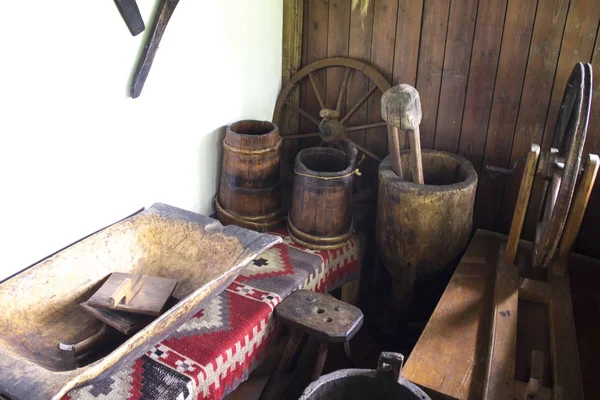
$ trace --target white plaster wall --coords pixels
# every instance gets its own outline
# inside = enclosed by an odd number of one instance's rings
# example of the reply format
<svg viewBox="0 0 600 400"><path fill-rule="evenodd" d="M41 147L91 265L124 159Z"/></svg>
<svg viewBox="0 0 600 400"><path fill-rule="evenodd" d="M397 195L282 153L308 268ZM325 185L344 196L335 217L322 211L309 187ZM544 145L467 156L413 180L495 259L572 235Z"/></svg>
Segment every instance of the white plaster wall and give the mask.
<svg viewBox="0 0 600 400"><path fill-rule="evenodd" d="M137 0L148 29L142 34L132 37L112 0L93 1L67 0L60 1L30 0L3 3L0 34L0 279L25 267L52 252L142 207L161 202L206 214L212 213L211 201L218 188L221 154L220 142L226 125L240 119L270 119L280 84L282 19L282 0L181 0L170 21L141 96L134 100L127 95L132 73L145 36L149 33L156 0Z"/></svg>

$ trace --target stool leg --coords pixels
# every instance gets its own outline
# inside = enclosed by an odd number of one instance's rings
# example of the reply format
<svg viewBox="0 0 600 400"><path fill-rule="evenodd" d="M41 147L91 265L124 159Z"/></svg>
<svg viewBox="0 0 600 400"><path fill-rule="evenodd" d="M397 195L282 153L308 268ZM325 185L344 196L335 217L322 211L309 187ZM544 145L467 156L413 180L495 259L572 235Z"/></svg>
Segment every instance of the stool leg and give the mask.
<svg viewBox="0 0 600 400"><path fill-rule="evenodd" d="M292 329L289 339L276 367L267 381L259 398L259 400L269 400L273 397L275 385L282 371L291 361L299 345L303 335L302 333L296 329Z"/></svg>
<svg viewBox="0 0 600 400"><path fill-rule="evenodd" d="M358 306L360 287L360 283L359 279L346 283L342 287L341 300L352 305Z"/></svg>
<svg viewBox="0 0 600 400"><path fill-rule="evenodd" d="M317 380L321 376L327 356L328 352L328 344L324 343L320 343L318 352L315 365L312 374L311 378L311 382Z"/></svg>
<svg viewBox="0 0 600 400"><path fill-rule="evenodd" d="M302 335L301 339L293 357L290 361L289 365L283 367L286 372L289 372L293 370L296 366L307 344L309 338L308 335Z"/></svg>
<svg viewBox="0 0 600 400"><path fill-rule="evenodd" d="M344 342L344 352L345 358L347 363L350 368L354 368L354 363L352 355L349 341L345 341L347 342Z"/></svg>

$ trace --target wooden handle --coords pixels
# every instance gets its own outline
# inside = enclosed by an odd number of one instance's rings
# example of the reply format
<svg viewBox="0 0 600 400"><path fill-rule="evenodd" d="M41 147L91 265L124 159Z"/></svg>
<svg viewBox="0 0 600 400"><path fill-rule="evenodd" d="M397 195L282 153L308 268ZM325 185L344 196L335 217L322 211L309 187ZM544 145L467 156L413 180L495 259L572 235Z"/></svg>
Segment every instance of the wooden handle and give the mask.
<svg viewBox="0 0 600 400"><path fill-rule="evenodd" d="M125 305L126 304L128 304L131 300L142 288L148 279L148 275L144 274L140 275L135 284L126 294L124 298Z"/></svg>
<svg viewBox="0 0 600 400"><path fill-rule="evenodd" d="M59 348L64 351L72 353L73 356L76 357L87 352L100 343L104 340L108 333L109 329L107 325L103 323L100 331L84 340L80 342L73 344L67 344L59 343Z"/></svg>
<svg viewBox="0 0 600 400"><path fill-rule="evenodd" d="M412 179L414 183L420 184L424 184L424 178L422 164L422 160L420 140L420 135L419 128L417 125L414 130L407 132L409 133L409 137L411 153L410 165L412 174Z"/></svg>
<svg viewBox="0 0 600 400"><path fill-rule="evenodd" d="M117 304L119 304L124 297L126 297L130 290L132 289L133 283L131 279L127 277L120 285L112 294L109 299L109 308L115 308Z"/></svg>
<svg viewBox="0 0 600 400"><path fill-rule="evenodd" d="M401 163L400 151L399 132L399 128L388 124L388 136L389 150L392 162L392 170L399 178L403 179L403 173Z"/></svg>

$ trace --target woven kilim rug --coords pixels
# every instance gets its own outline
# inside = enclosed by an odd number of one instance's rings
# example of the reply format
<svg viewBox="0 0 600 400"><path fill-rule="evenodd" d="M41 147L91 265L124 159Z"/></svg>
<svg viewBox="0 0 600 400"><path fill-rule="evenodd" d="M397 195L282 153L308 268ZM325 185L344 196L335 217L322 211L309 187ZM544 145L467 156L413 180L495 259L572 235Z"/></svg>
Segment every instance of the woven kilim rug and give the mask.
<svg viewBox="0 0 600 400"><path fill-rule="evenodd" d="M264 358L266 349L275 334L274 320L270 317L276 305L293 291L300 288L323 292L333 290L358 277L363 249L363 239L355 236L343 248L329 251L312 251L295 244L288 236L287 230L273 232L283 237L283 242L264 252L252 262L240 276L223 292L173 334L126 368L111 376L70 392L62 400L143 399L179 400L196 399L220 399L232 391L245 380Z"/></svg>

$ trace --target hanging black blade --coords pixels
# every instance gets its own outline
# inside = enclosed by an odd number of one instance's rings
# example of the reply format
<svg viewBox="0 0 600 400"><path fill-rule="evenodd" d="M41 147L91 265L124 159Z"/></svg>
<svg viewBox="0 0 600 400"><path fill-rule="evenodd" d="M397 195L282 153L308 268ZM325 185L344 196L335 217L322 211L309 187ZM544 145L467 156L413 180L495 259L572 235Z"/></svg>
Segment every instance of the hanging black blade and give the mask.
<svg viewBox="0 0 600 400"><path fill-rule="evenodd" d="M139 9L135 0L114 0L120 13L132 35L135 36L144 31L145 25L140 13Z"/></svg>
<svg viewBox="0 0 600 400"><path fill-rule="evenodd" d="M140 95L149 72L157 50L169 20L177 5L180 0L160 0L159 7L156 13L152 28L152 32L148 38L138 63L131 87L131 97L136 99Z"/></svg>

